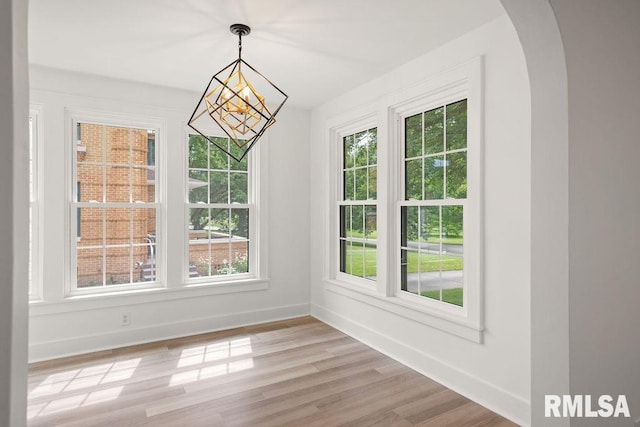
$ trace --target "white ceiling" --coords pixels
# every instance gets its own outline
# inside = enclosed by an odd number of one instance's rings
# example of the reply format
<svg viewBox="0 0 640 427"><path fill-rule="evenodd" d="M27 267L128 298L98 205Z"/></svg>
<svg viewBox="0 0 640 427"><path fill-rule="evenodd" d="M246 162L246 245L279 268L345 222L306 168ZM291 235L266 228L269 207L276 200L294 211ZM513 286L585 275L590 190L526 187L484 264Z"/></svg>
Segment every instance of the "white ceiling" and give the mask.
<svg viewBox="0 0 640 427"><path fill-rule="evenodd" d="M405 62L504 14L498 0L149 0L31 0L29 12L29 54L31 63L51 67L202 92L211 76L237 57L237 37L229 33L229 25L238 22L252 26L252 33L243 40L243 59L263 73L290 96L288 103L304 108L312 108L351 88L376 77Z"/></svg>

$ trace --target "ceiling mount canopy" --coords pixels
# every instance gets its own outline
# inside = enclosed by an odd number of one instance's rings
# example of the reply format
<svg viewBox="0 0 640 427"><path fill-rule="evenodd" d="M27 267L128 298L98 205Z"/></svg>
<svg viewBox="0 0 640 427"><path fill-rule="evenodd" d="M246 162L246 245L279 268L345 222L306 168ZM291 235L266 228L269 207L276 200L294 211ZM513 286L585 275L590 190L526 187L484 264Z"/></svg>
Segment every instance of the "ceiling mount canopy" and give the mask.
<svg viewBox="0 0 640 427"><path fill-rule="evenodd" d="M244 36L249 35L251 31L250 27L244 24L233 24L230 26L230 30L232 34L240 36Z"/></svg>
<svg viewBox="0 0 640 427"><path fill-rule="evenodd" d="M238 36L238 58L213 76L198 103L188 123L190 127L237 161L241 161L267 129L275 123L275 117L285 102L289 97L258 71L242 59L242 37L250 34L252 28L243 24L232 24L230 28L231 33ZM229 146L222 144L220 139L215 137L215 128L221 129L232 142Z"/></svg>

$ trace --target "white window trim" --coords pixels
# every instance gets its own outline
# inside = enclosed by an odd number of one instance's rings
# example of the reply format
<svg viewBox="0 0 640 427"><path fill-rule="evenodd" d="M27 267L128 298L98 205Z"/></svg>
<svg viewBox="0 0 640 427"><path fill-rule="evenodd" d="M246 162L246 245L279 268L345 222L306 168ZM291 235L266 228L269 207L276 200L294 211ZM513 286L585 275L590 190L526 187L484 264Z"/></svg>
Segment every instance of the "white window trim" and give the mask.
<svg viewBox="0 0 640 427"><path fill-rule="evenodd" d="M65 299L71 299L84 296L93 295L97 296L141 292L166 287L167 253L165 240L167 235L166 212L165 204L167 187L164 164L166 156L166 149L165 136L166 124L164 120L150 117L142 117L131 115L91 110L65 108L65 174L66 178L65 229L65 260L64 264L65 290ZM76 274L76 255L77 239L75 230L77 218L72 206L75 189L74 181L76 164L74 159L77 148L75 143L70 143L76 141L76 126L77 122L155 130L156 138L156 183L157 226L156 245L156 280L152 282L104 286L93 288L78 289L74 281Z"/></svg>
<svg viewBox="0 0 640 427"><path fill-rule="evenodd" d="M189 135L196 132L184 123L183 142L184 164L183 175L183 249L182 272L183 286L191 288L209 287L216 288L218 292L233 292L252 291L256 290L256 286L263 290L269 288L268 263L268 213L266 192L268 187L268 150L260 148L268 143L268 134L264 134L260 139L251 149L247 155L248 163L247 169L248 173L249 197L248 203L249 207L249 273L195 278L189 278L189 235L187 228L189 221L189 204L188 171ZM213 126L203 130L206 135L227 138L227 136Z"/></svg>
<svg viewBox="0 0 640 427"><path fill-rule="evenodd" d="M43 138L44 134L43 127L44 122L43 115L43 105L39 104L31 104L29 115L34 122L34 126L33 145L29 148L34 150L30 155L33 160L34 187L33 191L35 198L30 200L31 214L32 216L30 225L31 241L31 280L29 284L29 301L38 301L42 299L43 291L43 282L42 278L43 264L43 253L42 248L44 223L44 216L42 198L44 183L44 176L43 169L44 165L43 156L44 145Z"/></svg>
<svg viewBox="0 0 640 427"><path fill-rule="evenodd" d="M329 148L328 189L328 220L325 226L331 239L325 248L325 286L328 290L433 327L471 341L481 343L483 339L484 324L483 217L483 142L484 70L483 57L476 57L469 61L439 74L418 85L381 97L377 106L378 116L384 116L386 120L378 122L378 234L382 236L382 241L378 246L378 287L353 286L353 282L337 276L337 238L338 232L336 195L339 163L336 139L341 133L347 135L359 119L332 121L327 122ZM403 118L463 98L467 99L468 162L467 166L468 188L463 227L465 231L465 280L472 278L472 282L465 287L463 308L400 291L400 201L404 199L402 191L403 175ZM356 117L376 116L372 113L351 116ZM389 143L385 138L388 126Z"/></svg>

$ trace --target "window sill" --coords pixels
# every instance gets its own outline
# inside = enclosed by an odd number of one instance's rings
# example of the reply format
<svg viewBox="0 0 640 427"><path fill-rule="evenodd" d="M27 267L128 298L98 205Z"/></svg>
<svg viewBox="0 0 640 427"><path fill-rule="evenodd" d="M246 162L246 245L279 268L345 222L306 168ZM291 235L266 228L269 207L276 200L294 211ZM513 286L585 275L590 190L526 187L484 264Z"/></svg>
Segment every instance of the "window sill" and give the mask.
<svg viewBox="0 0 640 427"><path fill-rule="evenodd" d="M376 292L365 288L357 287L347 283L336 280L325 280L325 286L327 290L386 311L468 340L477 343L483 343L483 328L463 317L448 312L436 310L423 304L398 297L390 297L382 296Z"/></svg>
<svg viewBox="0 0 640 427"><path fill-rule="evenodd" d="M195 285L187 285L177 288L152 288L118 291L70 296L59 301L53 301L37 300L31 301L29 308L30 316L39 316L62 313L92 310L104 308L119 307L126 305L133 305L192 298L198 298L221 294L267 290L269 286L269 279L262 278L230 282L206 283Z"/></svg>

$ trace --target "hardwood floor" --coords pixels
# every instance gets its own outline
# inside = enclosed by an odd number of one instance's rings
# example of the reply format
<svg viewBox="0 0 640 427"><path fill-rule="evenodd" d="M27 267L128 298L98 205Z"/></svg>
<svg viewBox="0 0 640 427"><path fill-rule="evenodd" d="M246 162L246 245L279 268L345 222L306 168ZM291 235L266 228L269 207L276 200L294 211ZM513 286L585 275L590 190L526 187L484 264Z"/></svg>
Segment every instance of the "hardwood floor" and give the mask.
<svg viewBox="0 0 640 427"><path fill-rule="evenodd" d="M340 426L514 426L511 422L319 321L310 316L295 319L182 338L39 363L30 366L29 385L28 426L35 426Z"/></svg>

